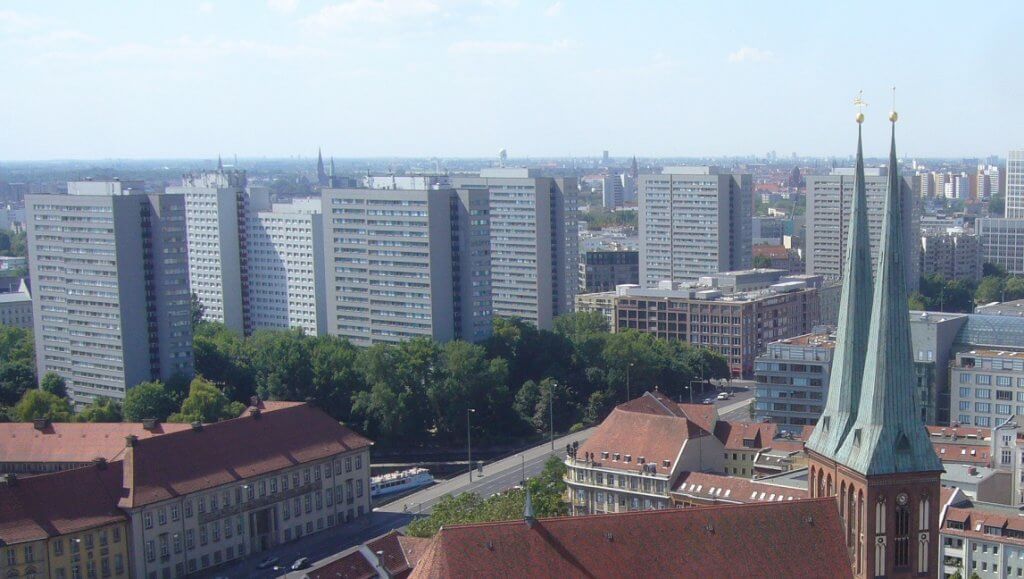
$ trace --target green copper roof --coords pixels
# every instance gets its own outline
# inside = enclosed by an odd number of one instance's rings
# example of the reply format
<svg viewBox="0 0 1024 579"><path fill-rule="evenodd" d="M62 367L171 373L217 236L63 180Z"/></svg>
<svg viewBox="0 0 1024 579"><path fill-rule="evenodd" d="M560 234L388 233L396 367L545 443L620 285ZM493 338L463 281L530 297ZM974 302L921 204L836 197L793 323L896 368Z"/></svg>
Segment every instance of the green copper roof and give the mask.
<svg viewBox="0 0 1024 579"><path fill-rule="evenodd" d="M888 189L880 242L871 319L857 416L836 457L838 462L864 475L871 475L944 470L934 451L919 414L910 335L908 297L906 282L906 257L903 221L903 203L895 147L895 112L893 120Z"/></svg>
<svg viewBox="0 0 1024 579"><path fill-rule="evenodd" d="M855 189L852 201L839 314L836 350L833 357L827 401L823 413L807 443L807 447L822 455L834 458L857 416L872 306L872 269L871 265L861 125L858 123L858 138L855 175Z"/></svg>

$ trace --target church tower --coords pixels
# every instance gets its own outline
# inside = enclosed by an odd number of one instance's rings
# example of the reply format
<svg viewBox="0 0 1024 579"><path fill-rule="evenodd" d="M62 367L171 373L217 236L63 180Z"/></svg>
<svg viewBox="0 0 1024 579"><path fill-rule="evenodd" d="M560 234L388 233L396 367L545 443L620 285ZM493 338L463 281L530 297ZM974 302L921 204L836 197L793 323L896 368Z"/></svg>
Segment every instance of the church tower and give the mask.
<svg viewBox="0 0 1024 579"><path fill-rule="evenodd" d="M328 186L329 182L327 173L325 171L324 162L322 156L322 149L318 149L317 172L317 181L320 186Z"/></svg>
<svg viewBox="0 0 1024 579"><path fill-rule="evenodd" d="M895 143L896 111L891 112L892 134L885 207L876 272L869 307L865 307L864 292L871 285L870 266L864 273L863 255L869 255L861 144L858 149L855 197L853 203L835 364L832 370L827 407L808 444L809 468L809 489L811 497L836 496L855 578L937 577L939 496L942 467L919 416L911 347L906 278L904 219ZM865 338L863 320L870 319Z"/></svg>

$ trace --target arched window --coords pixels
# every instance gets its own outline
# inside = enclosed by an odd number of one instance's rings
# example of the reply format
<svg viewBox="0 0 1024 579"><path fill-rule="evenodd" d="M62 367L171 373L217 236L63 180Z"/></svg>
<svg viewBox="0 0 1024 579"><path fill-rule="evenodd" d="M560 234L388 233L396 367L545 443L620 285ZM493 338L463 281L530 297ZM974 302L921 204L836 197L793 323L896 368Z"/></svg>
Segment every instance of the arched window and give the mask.
<svg viewBox="0 0 1024 579"><path fill-rule="evenodd" d="M864 501L864 495L863 490L859 490L857 497L857 531L856 554L856 575L862 573L862 565L864 545L864 529L863 525L865 508Z"/></svg>
<svg viewBox="0 0 1024 579"><path fill-rule="evenodd" d="M896 499L895 512L894 557L894 564L897 569L908 567L910 563L909 552L910 510L910 506L905 493L901 493Z"/></svg>
<svg viewBox="0 0 1024 579"><path fill-rule="evenodd" d="M817 476L818 479L817 484L818 493L817 496L820 497L826 496L825 493L824 480L823 471L819 470Z"/></svg>
<svg viewBox="0 0 1024 579"><path fill-rule="evenodd" d="M854 497L854 490L852 486L848 490L846 501L846 510L848 514L846 524L846 535L847 533L846 543L852 554L856 540L855 527L855 511L856 507Z"/></svg>
<svg viewBox="0 0 1024 579"><path fill-rule="evenodd" d="M834 495L833 484L832 478L830 472L827 476L827 496L832 496Z"/></svg>

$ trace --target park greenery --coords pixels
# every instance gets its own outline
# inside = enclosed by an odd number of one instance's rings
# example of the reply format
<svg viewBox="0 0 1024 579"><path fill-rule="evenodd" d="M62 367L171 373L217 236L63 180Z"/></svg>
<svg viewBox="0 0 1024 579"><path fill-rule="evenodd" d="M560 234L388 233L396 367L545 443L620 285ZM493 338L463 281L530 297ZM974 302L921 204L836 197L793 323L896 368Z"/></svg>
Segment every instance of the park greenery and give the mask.
<svg viewBox="0 0 1024 579"><path fill-rule="evenodd" d="M564 498L566 487L563 479L566 467L557 457L552 456L547 461L541 474L526 481L525 488L516 488L484 498L474 493L464 493L457 496L447 495L441 499L428 516L414 520L408 527L408 534L415 537L428 538L436 534L441 527L464 524L522 519L524 515L526 491L529 491L535 518L563 516L568 514ZM415 513L414 505L409 509Z"/></svg>
<svg viewBox="0 0 1024 579"><path fill-rule="evenodd" d="M1009 275L1002 267L985 263L983 269L983 277L979 283L964 279L948 279L936 274L921 277L919 290L909 296L910 308L916 310L968 313L973 311L975 306L993 302L1024 299L1024 277Z"/></svg>
<svg viewBox="0 0 1024 579"><path fill-rule="evenodd" d="M631 227L636 228L638 223L637 210L625 210L611 211L601 208L593 207L588 211L580 212L580 218L587 223L588 230L598 230L610 227Z"/></svg>
<svg viewBox="0 0 1024 579"><path fill-rule="evenodd" d="M360 348L337 336L307 336L299 330L277 331L263 330L246 337L211 322L198 323L194 333L195 379L142 383L129 390L122 404L101 398L74 416L66 405L66 388L59 376L44 376L37 391L31 332L14 328L0 328L0 419L19 420L46 417L52 420L137 421L148 418L182 422L211 422L239 415L254 395L267 400L309 401L376 440L379 448L462 445L469 418L474 440L496 443L518 442L550 433L552 420L557 433L599 422L615 405L646 390L657 388L676 399L686 397L692 381L725 378L730 374L725 359L709 350L632 331L609 333L606 318L594 312L559 316L550 332L516 319L496 318L492 337L479 345L457 340L443 344L426 338Z"/></svg>

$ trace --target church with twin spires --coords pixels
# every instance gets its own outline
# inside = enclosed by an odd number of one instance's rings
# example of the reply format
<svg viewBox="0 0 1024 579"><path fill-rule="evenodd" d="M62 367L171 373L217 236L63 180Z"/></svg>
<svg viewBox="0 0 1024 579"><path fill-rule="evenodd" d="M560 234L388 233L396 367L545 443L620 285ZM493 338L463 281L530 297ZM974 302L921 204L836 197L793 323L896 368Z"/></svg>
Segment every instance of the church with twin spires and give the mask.
<svg viewBox="0 0 1024 579"><path fill-rule="evenodd" d="M872 280L862 139L863 113L857 113L858 139L855 174L855 191L852 199L836 345L825 409L806 445L809 464L808 490L811 498L832 497L836 499L854 577L863 578L938 577L940 478L944 468L934 450L919 414L912 355L906 278L907 244L913 241L905 238L903 208L895 142L896 111L889 114L892 130L887 192L876 274Z"/></svg>

